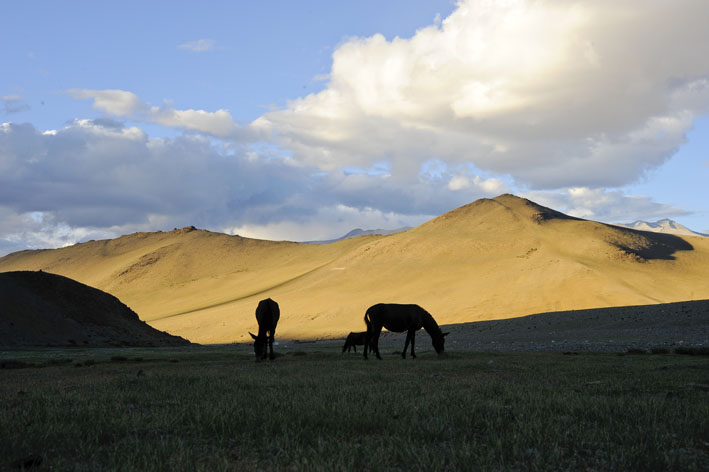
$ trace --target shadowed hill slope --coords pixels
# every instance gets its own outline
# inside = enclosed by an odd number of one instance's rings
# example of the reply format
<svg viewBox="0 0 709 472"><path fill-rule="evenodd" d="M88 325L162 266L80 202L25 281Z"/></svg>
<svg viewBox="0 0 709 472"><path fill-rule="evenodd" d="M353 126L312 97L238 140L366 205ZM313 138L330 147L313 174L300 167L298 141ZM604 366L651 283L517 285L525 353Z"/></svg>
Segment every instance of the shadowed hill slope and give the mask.
<svg viewBox="0 0 709 472"><path fill-rule="evenodd" d="M340 336L349 331L362 331L364 310L377 302L417 303L427 308L441 324L507 318L552 311L670 302L709 298L709 240L638 231L575 218L509 194L492 199L482 199L454 210L408 231L386 236L363 236L325 245L315 245L255 240L187 228L173 232L139 233L107 241L95 241L55 250L18 252L0 259L0 270L41 269L61 273L118 296L155 327L202 343L246 340L247 330L255 328L254 309L261 298L271 297L280 303L282 316L277 335L285 337Z"/></svg>
<svg viewBox="0 0 709 472"><path fill-rule="evenodd" d="M188 344L186 340L157 330L141 321L136 314L114 296L59 275L42 272L0 272L0 313L0 347L45 346L162 346Z"/></svg>

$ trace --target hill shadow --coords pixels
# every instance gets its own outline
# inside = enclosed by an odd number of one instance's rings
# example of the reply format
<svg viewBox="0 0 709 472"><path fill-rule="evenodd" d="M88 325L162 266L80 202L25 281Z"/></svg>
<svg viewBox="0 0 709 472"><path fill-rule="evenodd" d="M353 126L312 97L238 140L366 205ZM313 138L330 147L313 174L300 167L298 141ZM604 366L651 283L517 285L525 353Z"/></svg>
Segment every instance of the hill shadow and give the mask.
<svg viewBox="0 0 709 472"><path fill-rule="evenodd" d="M689 251L694 250L694 246L684 239L676 235L671 234L650 232L626 228L606 224L604 225L631 237L616 241L609 241L609 243L625 253L645 261L650 260L676 260L674 254L678 251Z"/></svg>

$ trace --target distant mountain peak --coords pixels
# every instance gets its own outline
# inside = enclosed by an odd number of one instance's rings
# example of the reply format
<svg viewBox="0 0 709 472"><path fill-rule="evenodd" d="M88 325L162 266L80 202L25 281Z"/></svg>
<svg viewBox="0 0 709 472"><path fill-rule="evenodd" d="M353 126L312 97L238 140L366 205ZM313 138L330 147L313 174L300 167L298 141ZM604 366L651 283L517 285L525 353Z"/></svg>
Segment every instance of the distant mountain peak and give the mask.
<svg viewBox="0 0 709 472"><path fill-rule="evenodd" d="M664 218L654 222L650 222L642 220L637 220L630 224L616 223L614 225L644 231L648 231L669 234L692 236L708 237L709 235L697 232L696 232L677 222L668 218Z"/></svg>
<svg viewBox="0 0 709 472"><path fill-rule="evenodd" d="M380 229L364 230L360 228L356 228L350 231L345 235L335 239L329 240L309 241L305 241L305 243L310 244L327 244L339 241L361 236L370 235L380 235L384 236L398 233L407 231L411 229L411 227L403 227L399 228L387 230L385 229Z"/></svg>

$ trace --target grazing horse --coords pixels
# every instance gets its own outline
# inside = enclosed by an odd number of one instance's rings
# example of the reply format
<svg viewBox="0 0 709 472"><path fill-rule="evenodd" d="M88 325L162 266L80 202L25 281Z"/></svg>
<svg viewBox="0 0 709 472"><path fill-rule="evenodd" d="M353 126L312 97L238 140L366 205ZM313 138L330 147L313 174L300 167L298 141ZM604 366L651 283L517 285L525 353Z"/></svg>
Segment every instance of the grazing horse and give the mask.
<svg viewBox="0 0 709 472"><path fill-rule="evenodd" d="M249 333L254 340L253 346L257 361L264 360L267 356L267 343L270 349L270 353L269 358L274 360L273 345L275 331L280 315L280 311L278 303L271 299L267 298L259 302L255 313L259 328L257 336L250 332Z"/></svg>
<svg viewBox="0 0 709 472"><path fill-rule="evenodd" d="M366 331L364 332L350 332L346 339L345 343L342 349L343 354L345 351L349 352L353 347L356 354L356 346L365 344L366 335Z"/></svg>
<svg viewBox="0 0 709 472"><path fill-rule="evenodd" d="M406 358L407 347L411 342L411 354L412 358L416 357L414 350L415 332L423 327L431 337L433 346L438 354L444 353L445 336L449 333L442 333L440 328L434 319L426 310L415 304L384 304L380 303L372 306L366 311L364 319L367 326L367 331L364 348L364 358L367 359L367 353L370 346L375 353L377 358L381 360L378 347L379 336L383 327L390 331L397 332L407 332L402 358Z"/></svg>

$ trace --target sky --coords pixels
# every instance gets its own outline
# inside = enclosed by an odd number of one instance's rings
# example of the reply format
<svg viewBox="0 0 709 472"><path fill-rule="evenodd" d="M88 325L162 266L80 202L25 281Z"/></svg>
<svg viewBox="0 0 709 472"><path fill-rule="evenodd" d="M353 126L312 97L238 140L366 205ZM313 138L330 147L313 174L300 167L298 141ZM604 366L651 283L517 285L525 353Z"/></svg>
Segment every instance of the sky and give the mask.
<svg viewBox="0 0 709 472"><path fill-rule="evenodd" d="M28 1L4 3L0 45L0 255L29 248L50 248L141 231L169 230L187 225L247 237L298 241L336 238L355 228L388 229L415 225L477 199L512 193L579 217L606 222L654 221L668 217L698 232L709 233L709 60L704 45L709 44L709 3L703 0L458 0L264 1L260 2L176 1Z"/></svg>

